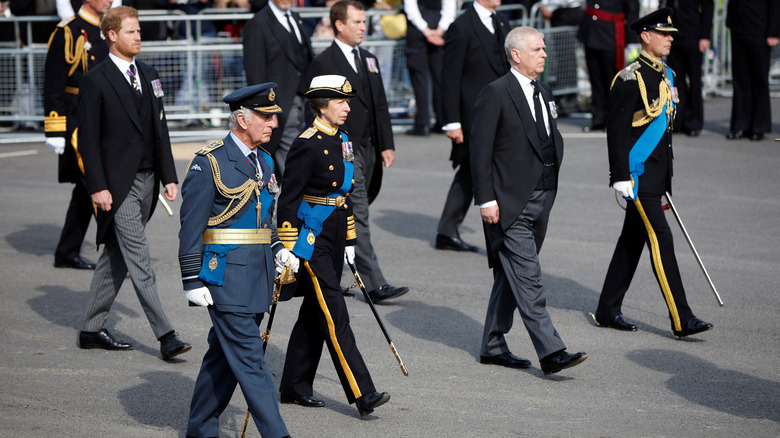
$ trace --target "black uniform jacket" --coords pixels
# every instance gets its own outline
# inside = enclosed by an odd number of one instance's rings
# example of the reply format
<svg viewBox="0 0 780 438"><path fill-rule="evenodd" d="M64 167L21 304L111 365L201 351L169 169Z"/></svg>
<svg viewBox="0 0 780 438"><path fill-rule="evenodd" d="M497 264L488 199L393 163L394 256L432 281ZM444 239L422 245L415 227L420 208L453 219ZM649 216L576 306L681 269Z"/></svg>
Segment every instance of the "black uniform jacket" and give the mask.
<svg viewBox="0 0 780 438"><path fill-rule="evenodd" d="M348 133L349 137L358 153L366 146L369 139L374 153L377 157L374 168L371 181L367 182L368 199L370 203L378 195L381 185L382 174L381 151L386 150L394 150L394 142L388 105L377 58L371 53L361 48L359 50L361 60L368 79L369 93L363 92L366 88L361 86L362 80L353 69L338 46L334 43L314 59L308 71L308 84L314 76L334 74L345 76L358 95L350 100L351 111L347 120L341 129ZM373 151L364 151L368 153Z"/></svg>
<svg viewBox="0 0 780 438"><path fill-rule="evenodd" d="M78 14L59 23L49 39L44 75L44 93L45 137L65 137L66 147L59 160L58 177L60 182L75 182L84 176L79 165L79 157L71 141L73 133L78 125L78 93L82 77L91 69L108 57L108 47L105 41L101 38L99 26L100 19L81 10Z"/></svg>
<svg viewBox="0 0 780 438"><path fill-rule="evenodd" d="M665 71L664 64L649 57L646 53L642 52L638 60L628 66L617 74L610 92L607 125L607 133L610 173L610 184L620 181L627 181L631 178L629 168L629 151L649 125L649 120L641 126L632 127L632 120L641 118L647 111L640 90L639 76L641 76L646 92L647 100L651 108L655 108L653 102L659 100L660 88L666 86L664 79ZM667 128L654 150L646 161L644 174L639 178L639 192L662 195L667 191L671 192L672 162L672 137L667 124Z"/></svg>
<svg viewBox="0 0 780 438"><path fill-rule="evenodd" d="M281 239L288 250L292 250L304 222L298 217L298 210L305 195L325 197L343 186L345 174L345 165L342 152L342 140L339 132L328 133L312 126L295 140L287 157L277 215L277 224ZM351 201L348 195L345 204L341 207L336 207L322 224L322 231L315 239L312 263L319 263L323 260L327 260L327 266L319 266L318 269L335 269L340 275L343 265L344 249L346 245L355 245L356 241ZM289 299L295 291L296 297L304 294L311 289L311 283L307 281L297 281L297 290L295 285L284 286L281 299ZM302 267L298 274L299 278L306 277ZM288 231L291 226L292 232Z"/></svg>

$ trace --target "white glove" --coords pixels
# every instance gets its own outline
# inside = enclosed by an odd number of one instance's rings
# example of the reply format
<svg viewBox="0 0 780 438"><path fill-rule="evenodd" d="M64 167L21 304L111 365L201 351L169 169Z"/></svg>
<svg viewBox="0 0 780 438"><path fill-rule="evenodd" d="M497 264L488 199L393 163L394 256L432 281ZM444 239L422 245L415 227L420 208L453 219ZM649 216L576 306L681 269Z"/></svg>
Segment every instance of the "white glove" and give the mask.
<svg viewBox="0 0 780 438"><path fill-rule="evenodd" d="M633 189L633 185L632 181L619 181L612 184L613 189L619 194L623 197L627 199L634 199Z"/></svg>
<svg viewBox="0 0 780 438"><path fill-rule="evenodd" d="M355 247L353 246L346 246L345 248L344 255L344 259L345 263L350 264L354 264L355 256Z"/></svg>
<svg viewBox="0 0 780 438"><path fill-rule="evenodd" d="M65 137L47 137L46 140L46 146L50 149L55 153L59 155L63 155L65 148Z"/></svg>
<svg viewBox="0 0 780 438"><path fill-rule="evenodd" d="M185 291L186 298L192 303L198 306L206 306L214 304L210 292L206 286L194 289Z"/></svg>
<svg viewBox="0 0 780 438"><path fill-rule="evenodd" d="M281 273L286 263L290 261L292 268L294 273L297 273L299 269L299 259L287 249L283 248L276 254L275 259L275 264L277 273Z"/></svg>

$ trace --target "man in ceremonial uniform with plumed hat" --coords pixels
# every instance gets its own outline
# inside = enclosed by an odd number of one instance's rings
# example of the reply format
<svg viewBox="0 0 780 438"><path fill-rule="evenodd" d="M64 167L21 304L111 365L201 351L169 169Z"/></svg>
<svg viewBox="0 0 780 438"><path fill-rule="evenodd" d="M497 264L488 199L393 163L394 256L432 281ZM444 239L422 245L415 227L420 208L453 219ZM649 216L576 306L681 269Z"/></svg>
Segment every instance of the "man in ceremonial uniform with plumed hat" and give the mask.
<svg viewBox="0 0 780 438"><path fill-rule="evenodd" d="M621 313L622 301L629 287L645 245L650 249L653 270L668 308L673 334L677 337L692 335L711 329L712 325L694 316L687 302L674 251L672 232L664 215L661 197L671 190L672 166L672 128L677 100L674 73L661 59L669 54L676 29L672 24L670 8L662 8L630 24L632 29L638 33L642 49L639 59L620 71L613 80L610 94L607 132L611 187L627 201L625 219L604 283L595 317L596 325L626 331L634 331L638 328L626 320Z"/></svg>
<svg viewBox="0 0 780 438"><path fill-rule="evenodd" d="M278 125L277 115L283 111L276 103L276 84L268 82L243 88L222 99L230 106L229 124L231 131L223 140L214 142L198 151L189 165L182 189L179 259L185 293L191 305L207 307L213 325L208 336L209 346L196 381L187 430L187 437L214 437L219 435L219 417L228 405L237 384L240 386L259 431L263 437L281 437L289 434L279 412L273 379L264 361L263 342L259 328L264 312L268 311L272 300L275 263L280 272L286 261L297 271L297 260L279 241L273 221L275 203L274 195L280 190L274 172L272 156L263 148Z"/></svg>

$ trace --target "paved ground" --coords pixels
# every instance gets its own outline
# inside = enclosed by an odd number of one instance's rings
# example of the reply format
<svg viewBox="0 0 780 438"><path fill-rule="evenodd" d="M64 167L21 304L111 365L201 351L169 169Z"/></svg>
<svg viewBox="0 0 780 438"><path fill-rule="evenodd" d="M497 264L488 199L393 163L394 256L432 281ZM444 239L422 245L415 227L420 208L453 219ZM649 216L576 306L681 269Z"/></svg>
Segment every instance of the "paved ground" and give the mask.
<svg viewBox="0 0 780 438"><path fill-rule="evenodd" d="M554 325L572 351L587 351L591 357L581 366L545 378L521 324L507 336L512 352L533 360L534 367L521 371L478 364L479 342L491 282L477 210L469 213L461 237L481 247L480 254L439 253L431 244L452 172L447 161L448 143L442 135L421 140L397 134L397 163L386 172L382 193L372 208L372 233L385 274L391 283L409 285L411 293L378 309L410 374L404 378L367 305L356 298L348 303L357 340L379 390L391 392L392 400L364 419L347 403L326 353L315 384L315 395L327 401L322 410L283 405L280 411L295 437L665 437L669 436L780 437L780 294L780 180L780 144L772 142L725 141L730 102L719 99L707 101L707 124L700 138L675 137L675 202L726 305L719 307L681 234L677 233L677 254L689 300L697 316L714 323L716 329L690 339L675 341L646 254L624 304L624 314L639 325L638 333L625 333L594 327L586 313L593 311L623 216L607 186L606 144L604 135L579 133L584 120L561 120L567 147L559 192L541 259ZM191 394L210 325L205 310L188 308L180 286L177 259L178 217L168 217L160 209L147 228L163 303L182 338L193 344L193 350L172 362L161 362L156 341L127 280L109 317L108 329L137 346L132 352L79 351L75 340L88 296L91 273L52 268L53 253L70 193L69 186L56 184L55 158L41 142L0 144L0 184L3 188L0 233L0 394L0 437L183 437ZM289 334L299 302L280 304L266 358L279 381ZM238 390L222 419L222 437L239 437L245 410L244 399ZM195 144L175 145L181 178ZM94 222L82 253L95 261ZM780 101L774 100L774 114L780 114ZM250 425L248 436L259 436Z"/></svg>

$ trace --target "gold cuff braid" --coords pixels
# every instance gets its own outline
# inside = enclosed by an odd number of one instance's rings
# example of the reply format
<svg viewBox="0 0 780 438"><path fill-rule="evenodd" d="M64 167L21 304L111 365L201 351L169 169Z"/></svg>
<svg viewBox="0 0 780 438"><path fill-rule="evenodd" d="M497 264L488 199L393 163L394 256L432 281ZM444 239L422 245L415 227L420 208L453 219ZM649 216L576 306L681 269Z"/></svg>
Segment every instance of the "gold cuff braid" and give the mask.
<svg viewBox="0 0 780 438"><path fill-rule="evenodd" d="M297 241L299 232L297 228L292 228L290 221L285 221L282 225L282 227L277 229L277 232L279 239L284 245L287 250L292 251Z"/></svg>
<svg viewBox="0 0 780 438"><path fill-rule="evenodd" d="M346 239L349 240L353 240L357 238L356 233L355 225L354 216L349 216L347 219L347 228Z"/></svg>

